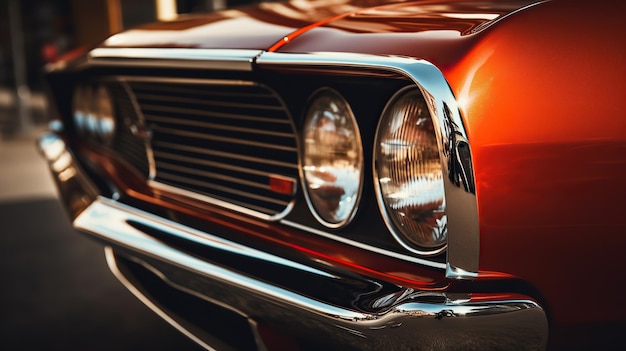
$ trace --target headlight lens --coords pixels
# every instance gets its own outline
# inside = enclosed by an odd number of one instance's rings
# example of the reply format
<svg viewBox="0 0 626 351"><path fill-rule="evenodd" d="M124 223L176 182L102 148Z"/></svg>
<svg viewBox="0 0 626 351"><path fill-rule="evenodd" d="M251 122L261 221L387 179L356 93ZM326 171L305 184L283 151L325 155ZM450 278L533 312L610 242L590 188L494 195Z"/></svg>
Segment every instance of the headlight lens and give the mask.
<svg viewBox="0 0 626 351"><path fill-rule="evenodd" d="M79 84L75 89L73 97L73 112L74 122L77 132L80 134L94 138L100 142L107 143L112 139L116 129L113 102L110 94L107 88L103 86L95 86L84 84Z"/></svg>
<svg viewBox="0 0 626 351"><path fill-rule="evenodd" d="M96 132L102 142L108 142L112 139L115 129L115 124L114 109L112 100L108 89L103 86L99 86L95 93L95 113L97 117L97 123Z"/></svg>
<svg viewBox="0 0 626 351"><path fill-rule="evenodd" d="M418 88L411 88L401 91L395 95L385 109L379 123L375 144L374 166L377 183L377 193L387 224L394 235L404 245L422 254L435 254L444 250L447 242L447 223L443 173L433 122L426 103Z"/></svg>
<svg viewBox="0 0 626 351"><path fill-rule="evenodd" d="M355 213L360 195L363 175L363 153L360 135L355 119L347 101L336 92L330 89L324 89L317 92L312 99L306 115L304 127L303 173L306 196L313 213L320 222L328 227L335 228L347 224Z"/></svg>
<svg viewBox="0 0 626 351"><path fill-rule="evenodd" d="M88 89L86 86L81 84L76 87L74 91L73 98L73 109L74 125L78 133L83 133L86 131L87 117L90 112L90 100Z"/></svg>

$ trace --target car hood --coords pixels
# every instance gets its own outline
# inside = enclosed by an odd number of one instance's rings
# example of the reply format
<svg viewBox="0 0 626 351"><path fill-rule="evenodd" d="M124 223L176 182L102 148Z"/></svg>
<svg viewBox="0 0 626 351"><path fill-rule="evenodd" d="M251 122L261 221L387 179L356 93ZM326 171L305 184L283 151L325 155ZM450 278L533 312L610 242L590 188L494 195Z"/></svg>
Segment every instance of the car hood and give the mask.
<svg viewBox="0 0 626 351"><path fill-rule="evenodd" d="M397 2L397 0L332 0L310 1L298 0L284 3L268 2L253 6L237 8L200 15L183 15L173 21L153 23L136 27L112 36L103 43L102 47L145 47L162 48L171 47L217 49L250 49L267 50L291 34L301 32L305 29L341 16L358 11L376 4Z"/></svg>
<svg viewBox="0 0 626 351"><path fill-rule="evenodd" d="M226 49L253 49L275 51L347 51L389 54L408 54L411 52L400 52L399 48L406 47L397 42L408 37L419 40L436 41L456 40L477 33L508 14L527 5L533 1L493 2L437 1L399 2L395 0L326 0L309 1L297 0L285 3L263 3L256 6L227 10L205 15L182 16L177 20L140 26L112 36L103 43L102 47L172 47ZM386 44L388 38L395 38Z"/></svg>

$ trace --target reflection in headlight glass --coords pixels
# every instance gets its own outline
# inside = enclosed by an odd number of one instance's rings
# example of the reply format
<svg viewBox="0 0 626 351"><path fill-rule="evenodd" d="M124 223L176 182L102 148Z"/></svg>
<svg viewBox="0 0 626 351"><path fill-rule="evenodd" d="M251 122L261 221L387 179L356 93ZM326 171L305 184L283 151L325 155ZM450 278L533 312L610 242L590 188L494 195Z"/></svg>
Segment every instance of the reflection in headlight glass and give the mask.
<svg viewBox="0 0 626 351"><path fill-rule="evenodd" d="M361 141L356 122L347 102L339 94L329 89L317 93L308 109L304 129L304 152L303 165L304 181L308 198L314 213L323 224L333 227L343 225L353 216L359 197L362 175L362 165L363 161Z"/></svg>
<svg viewBox="0 0 626 351"><path fill-rule="evenodd" d="M379 125L375 153L375 167L377 175L380 201L384 204L384 210L394 233L398 234L403 242L407 242L411 247L428 252L444 247L447 240L447 219L443 177L437 141L432 120L427 105L418 89L412 89L397 95L385 111Z"/></svg>

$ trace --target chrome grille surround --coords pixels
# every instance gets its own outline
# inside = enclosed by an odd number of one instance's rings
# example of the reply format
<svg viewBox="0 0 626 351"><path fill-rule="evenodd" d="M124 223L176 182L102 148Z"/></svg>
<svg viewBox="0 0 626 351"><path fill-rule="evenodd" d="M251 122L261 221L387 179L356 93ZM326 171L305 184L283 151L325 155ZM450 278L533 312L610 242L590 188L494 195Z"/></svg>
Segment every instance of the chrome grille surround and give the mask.
<svg viewBox="0 0 626 351"><path fill-rule="evenodd" d="M138 113L148 136L146 146L151 159L149 182L153 188L198 199L269 220L276 220L285 216L292 207L295 194L281 194L270 190L270 178L286 179L293 182L293 188L297 190L298 169L297 140L291 118L279 96L270 88L258 83L247 81L159 78L121 77L122 82L127 85L137 106Z"/></svg>

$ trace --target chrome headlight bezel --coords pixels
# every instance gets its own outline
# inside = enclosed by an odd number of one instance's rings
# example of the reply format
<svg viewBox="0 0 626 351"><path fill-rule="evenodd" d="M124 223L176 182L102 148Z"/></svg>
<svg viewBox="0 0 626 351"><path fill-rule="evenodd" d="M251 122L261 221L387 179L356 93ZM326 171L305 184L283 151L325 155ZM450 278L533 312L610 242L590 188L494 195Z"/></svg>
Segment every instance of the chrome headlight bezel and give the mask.
<svg viewBox="0 0 626 351"><path fill-rule="evenodd" d="M364 177L364 162L363 147L358 123L347 100L339 93L330 87L324 87L317 90L310 95L304 114L304 121L302 130L301 163L300 171L302 184L306 201L310 211L317 221L328 228L336 229L348 225L356 214L361 197ZM311 153L308 132L312 123L317 121L320 113L324 114L324 107L319 108L318 104L324 104L324 100L331 100L335 98L337 113L342 115L338 117L346 124L347 136L340 133L333 133L327 137L343 138L344 142L350 142L350 150L346 151L347 174L338 174L341 172L325 172L323 169L325 165L320 167L332 180L316 177L316 186L327 186L343 192L340 196L335 196L336 207L341 213L335 217L331 211L324 212L321 206L320 197L313 193L312 185L313 171L317 171L318 164L312 165L309 159ZM342 188L335 182L339 176L351 179L355 183L351 184L351 189L346 195L346 187ZM353 160L352 165L347 159Z"/></svg>
<svg viewBox="0 0 626 351"><path fill-rule="evenodd" d="M376 196L380 211L386 225L392 236L406 249L422 256L434 256L446 251L448 238L444 170L440 155L440 148L435 130L436 126L422 92L418 87L412 85L399 90L390 98L382 112L376 130L373 151L372 166ZM389 116L405 98L409 97L412 93L418 98L423 110L415 112L420 114L414 122L418 125L421 120L426 128L430 126L427 137L430 137L430 157L436 159L436 163L428 166L436 166L435 173L439 172L439 178L435 180L428 180L424 186L424 180L414 179L408 179L403 185L421 185L412 187L420 190L427 190L431 192L426 194L412 193L408 195L413 199L418 198L422 202L427 203L429 199L433 216L427 220L436 221L436 226L423 222L416 225L421 226L432 226L439 236L438 241L431 243L426 241L420 242L410 236L416 233L410 232L411 228L403 227L407 223L402 223L400 218L404 213L395 214L390 212L394 211L386 199L388 195L383 188L383 179L379 168L380 164L381 134L384 130L383 124L388 123L393 116ZM436 203L432 198L432 194L441 196ZM411 166L407 160L404 166ZM413 173L407 177L417 177ZM424 129L420 131L424 135Z"/></svg>

